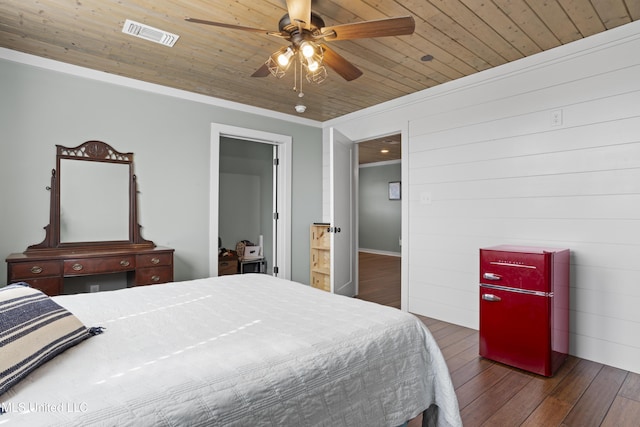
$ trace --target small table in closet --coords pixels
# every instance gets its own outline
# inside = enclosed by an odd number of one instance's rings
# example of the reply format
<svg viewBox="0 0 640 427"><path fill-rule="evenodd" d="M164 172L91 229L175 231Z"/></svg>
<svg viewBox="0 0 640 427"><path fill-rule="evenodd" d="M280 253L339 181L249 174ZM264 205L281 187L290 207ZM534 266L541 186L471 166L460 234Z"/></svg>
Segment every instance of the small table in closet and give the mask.
<svg viewBox="0 0 640 427"><path fill-rule="evenodd" d="M239 272L242 274L251 272L252 273L266 273L266 258L249 259L245 258L240 258L239 260L240 268Z"/></svg>

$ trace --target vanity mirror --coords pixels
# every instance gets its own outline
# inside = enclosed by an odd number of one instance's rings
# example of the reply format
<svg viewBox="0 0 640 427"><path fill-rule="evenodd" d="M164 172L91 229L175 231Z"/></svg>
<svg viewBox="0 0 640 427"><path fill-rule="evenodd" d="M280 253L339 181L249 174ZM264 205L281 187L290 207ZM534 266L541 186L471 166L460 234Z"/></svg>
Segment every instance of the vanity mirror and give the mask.
<svg viewBox="0 0 640 427"><path fill-rule="evenodd" d="M136 177L133 171L133 153L121 153L102 141L88 141L77 147L56 146L56 169L52 170L50 223L46 228L46 237L42 243L30 246L26 252L32 251L91 248L101 247L110 249L119 248L154 247L153 242L142 239L137 218L137 188Z"/></svg>
<svg viewBox="0 0 640 427"><path fill-rule="evenodd" d="M122 189L128 189L131 165L115 163L79 161L73 159L61 159L58 171L60 199L60 243L67 243L95 241L129 241L129 220L130 210L128 193Z"/></svg>

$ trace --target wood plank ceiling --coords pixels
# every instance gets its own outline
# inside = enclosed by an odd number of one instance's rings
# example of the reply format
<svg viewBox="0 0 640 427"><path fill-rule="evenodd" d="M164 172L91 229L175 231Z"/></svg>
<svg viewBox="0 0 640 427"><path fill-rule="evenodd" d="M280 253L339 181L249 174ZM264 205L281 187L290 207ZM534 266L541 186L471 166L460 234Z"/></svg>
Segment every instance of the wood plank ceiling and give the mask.
<svg viewBox="0 0 640 427"><path fill-rule="evenodd" d="M640 0L371 0L357 1L313 0L312 8L330 25L409 15L415 17L416 29L414 35L330 42L331 47L363 71L363 76L348 83L330 69L328 79L319 85L302 83L303 99L295 92L292 72L280 80L273 77L254 78L250 75L262 65L269 55L285 44L280 39L260 34L184 22L185 16L277 31L279 19L286 13L286 0L196 0L180 2L151 0L120 0L116 2L100 0L41 0L37 1L3 0L0 4L0 46L10 49L110 73L271 110L296 115L294 107L300 100L308 107L301 117L323 121L425 89L556 47L640 19ZM174 47L168 47L125 34L121 31L126 18L181 36Z"/></svg>
<svg viewBox="0 0 640 427"><path fill-rule="evenodd" d="M395 160L401 159L401 134L395 134L374 139L358 143L358 160L360 165L364 164Z"/></svg>

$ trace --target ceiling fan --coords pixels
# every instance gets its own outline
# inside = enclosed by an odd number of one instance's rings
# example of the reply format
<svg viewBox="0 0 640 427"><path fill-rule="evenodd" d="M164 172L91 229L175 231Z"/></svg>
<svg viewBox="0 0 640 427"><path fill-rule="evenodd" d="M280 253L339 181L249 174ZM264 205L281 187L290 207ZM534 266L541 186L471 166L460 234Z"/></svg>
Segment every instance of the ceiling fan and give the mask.
<svg viewBox="0 0 640 427"><path fill-rule="evenodd" d="M290 43L272 54L262 66L253 73L251 77L265 77L271 74L279 78L283 77L291 64L300 64L300 70L306 70L307 81L321 83L327 76L325 64L349 82L363 75L362 71L346 59L327 46L326 42L331 41L357 39L388 36L409 35L415 31L415 22L412 16L399 17L330 26L326 26L322 18L311 10L311 0L286 0L288 12L279 20L279 31L272 31L187 17L185 21L238 30L261 33L283 39Z"/></svg>

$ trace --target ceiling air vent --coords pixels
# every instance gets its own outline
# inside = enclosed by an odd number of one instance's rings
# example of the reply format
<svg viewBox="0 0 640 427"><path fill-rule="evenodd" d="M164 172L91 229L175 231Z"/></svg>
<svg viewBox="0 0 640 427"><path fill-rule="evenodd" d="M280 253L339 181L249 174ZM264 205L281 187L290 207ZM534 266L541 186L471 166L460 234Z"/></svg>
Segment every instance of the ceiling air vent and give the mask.
<svg viewBox="0 0 640 427"><path fill-rule="evenodd" d="M124 24L122 32L128 34L147 40L171 47L175 44L179 37L179 36L150 26L127 19Z"/></svg>

